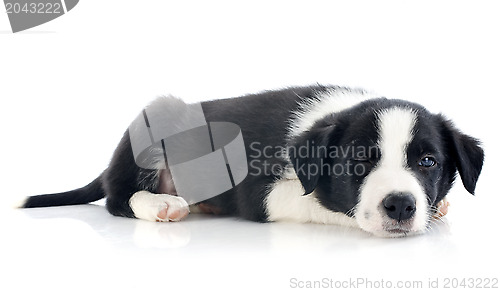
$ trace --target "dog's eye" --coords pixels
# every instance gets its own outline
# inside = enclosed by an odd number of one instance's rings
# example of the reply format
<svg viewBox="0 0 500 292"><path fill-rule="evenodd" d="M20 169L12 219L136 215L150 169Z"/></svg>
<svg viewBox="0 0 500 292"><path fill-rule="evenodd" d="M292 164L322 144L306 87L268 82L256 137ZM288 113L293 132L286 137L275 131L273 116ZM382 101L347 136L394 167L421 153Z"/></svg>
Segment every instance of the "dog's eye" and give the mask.
<svg viewBox="0 0 500 292"><path fill-rule="evenodd" d="M427 156L423 158L422 158L418 164L420 166L428 168L431 167L435 166L437 162L436 161L433 157Z"/></svg>

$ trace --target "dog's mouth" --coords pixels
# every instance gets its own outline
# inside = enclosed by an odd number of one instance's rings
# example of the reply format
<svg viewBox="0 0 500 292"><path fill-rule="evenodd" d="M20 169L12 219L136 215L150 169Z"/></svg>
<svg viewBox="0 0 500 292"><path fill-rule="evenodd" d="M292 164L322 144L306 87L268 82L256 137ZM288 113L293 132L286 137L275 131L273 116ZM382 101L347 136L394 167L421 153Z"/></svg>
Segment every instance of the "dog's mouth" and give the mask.
<svg viewBox="0 0 500 292"><path fill-rule="evenodd" d="M409 229L403 228L395 228L391 229L385 229L385 231L390 232L388 233L399 235L397 234L402 235L407 235L410 231Z"/></svg>
<svg viewBox="0 0 500 292"><path fill-rule="evenodd" d="M414 232L413 227L413 218L410 219L402 221L388 220L383 223L383 230L388 233L392 236L405 236L410 234Z"/></svg>

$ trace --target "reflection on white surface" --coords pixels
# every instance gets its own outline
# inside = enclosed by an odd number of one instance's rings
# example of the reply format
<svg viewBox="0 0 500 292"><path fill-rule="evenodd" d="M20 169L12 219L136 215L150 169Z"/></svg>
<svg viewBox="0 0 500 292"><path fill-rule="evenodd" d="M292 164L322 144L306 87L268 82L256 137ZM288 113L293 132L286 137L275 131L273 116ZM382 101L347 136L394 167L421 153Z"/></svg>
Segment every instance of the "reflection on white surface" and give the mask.
<svg viewBox="0 0 500 292"><path fill-rule="evenodd" d="M481 200L464 198L452 204L451 217L435 223L430 231L420 236L394 239L378 238L360 230L337 226L312 224L274 223L261 224L234 218L192 214L183 222L159 223L111 216L103 206L89 205L19 210L6 210L2 214L2 229L5 236L1 248L3 262L8 263L9 275L2 285L14 284L23 289L44 289L87 291L96 287L121 290L172 288L206 289L207 285L227 289L241 285L249 288L266 287L277 291L289 288L291 278L320 280L324 277L339 279L366 277L371 279L416 280L425 282L436 275L443 277L475 276L480 277L498 277L498 266L496 248L498 240L477 226L478 220L464 217L467 213L462 211L465 205L473 207L481 204ZM488 259L493 260L490 267L482 264ZM27 274L31 280L26 282Z"/></svg>
<svg viewBox="0 0 500 292"><path fill-rule="evenodd" d="M398 240L375 237L361 230L335 225L307 224L301 224L282 222L265 224L252 222L230 217L218 217L200 214L192 214L181 222L171 222L163 223L117 217L108 214L104 207L93 205L73 206L15 210L16 216L22 217L25 222L34 221L42 225L50 231L56 232L63 225L69 228L85 229L85 232L90 233L84 226L89 226L94 233L92 237L98 236L111 245L129 248L146 248L169 249L188 247L194 249L206 247L228 251L227 249L245 250L258 249L280 252L298 250L324 251L340 247L344 250L356 248L355 242L385 243ZM444 238L449 232L449 227L446 220L432 222L433 228L422 237L417 236L403 239L401 241L426 241L436 237Z"/></svg>

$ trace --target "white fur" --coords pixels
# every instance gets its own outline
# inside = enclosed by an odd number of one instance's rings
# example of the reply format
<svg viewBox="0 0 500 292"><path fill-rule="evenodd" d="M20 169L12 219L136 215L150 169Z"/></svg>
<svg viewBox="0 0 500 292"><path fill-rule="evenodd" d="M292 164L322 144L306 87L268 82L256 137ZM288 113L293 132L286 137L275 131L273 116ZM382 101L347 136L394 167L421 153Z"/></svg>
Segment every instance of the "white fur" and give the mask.
<svg viewBox="0 0 500 292"><path fill-rule="evenodd" d="M292 113L292 117L289 124L288 137L291 139L310 129L317 121L329 115L343 111L371 98L381 97L373 93L369 93L360 89L338 88L333 88L328 91L318 95L319 100L313 99L308 100L299 105L298 111Z"/></svg>
<svg viewBox="0 0 500 292"><path fill-rule="evenodd" d="M13 202L12 207L15 208L24 208L25 205L29 197L25 197L15 202Z"/></svg>
<svg viewBox="0 0 500 292"><path fill-rule="evenodd" d="M334 212L321 205L316 198L314 192L308 196L303 196L304 191L299 179L281 179L271 186L271 191L268 195L265 201L266 210L270 221L287 221L303 223L337 224L354 227L358 227L356 220L340 212Z"/></svg>
<svg viewBox="0 0 500 292"><path fill-rule="evenodd" d="M130 206L134 213L135 217L146 220L151 221L168 221L169 216L168 215L176 211L185 211L189 212L189 207L187 202L183 198L166 194L156 194L146 191L139 191L132 195L129 201ZM167 219L161 219L157 216L160 211L168 206L168 208Z"/></svg>
<svg viewBox="0 0 500 292"><path fill-rule="evenodd" d="M360 227L365 230L380 236L398 236L402 234L395 234L385 231L384 226L395 224L383 211L382 200L388 195L392 193L399 192L410 193L415 197L416 203L416 209L413 221L411 226L410 233L416 233L424 230L427 222L427 209L426 196L422 187L409 169L407 163L406 148L413 138L413 130L417 119L417 115L409 109L399 108L393 108L379 113L378 118L378 122L380 137L378 144L381 151L381 159L373 171L366 177L361 189L359 200L355 213L356 220Z"/></svg>

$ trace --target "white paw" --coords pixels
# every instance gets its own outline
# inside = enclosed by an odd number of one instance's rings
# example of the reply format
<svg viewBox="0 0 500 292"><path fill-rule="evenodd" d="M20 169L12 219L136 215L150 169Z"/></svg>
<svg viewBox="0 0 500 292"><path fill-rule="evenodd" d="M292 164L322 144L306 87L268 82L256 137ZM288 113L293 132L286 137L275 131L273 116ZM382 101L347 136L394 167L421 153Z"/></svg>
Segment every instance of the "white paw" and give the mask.
<svg viewBox="0 0 500 292"><path fill-rule="evenodd" d="M132 196L129 201L130 206L134 213L135 217L146 220L163 222L170 221L179 221L189 214L189 207L187 203L183 198L166 194L154 194L147 191L139 191Z"/></svg>
<svg viewBox="0 0 500 292"><path fill-rule="evenodd" d="M438 218L440 218L444 216L448 213L448 211L450 204L447 199L445 196L436 206L437 211L435 215L433 217L437 219Z"/></svg>

